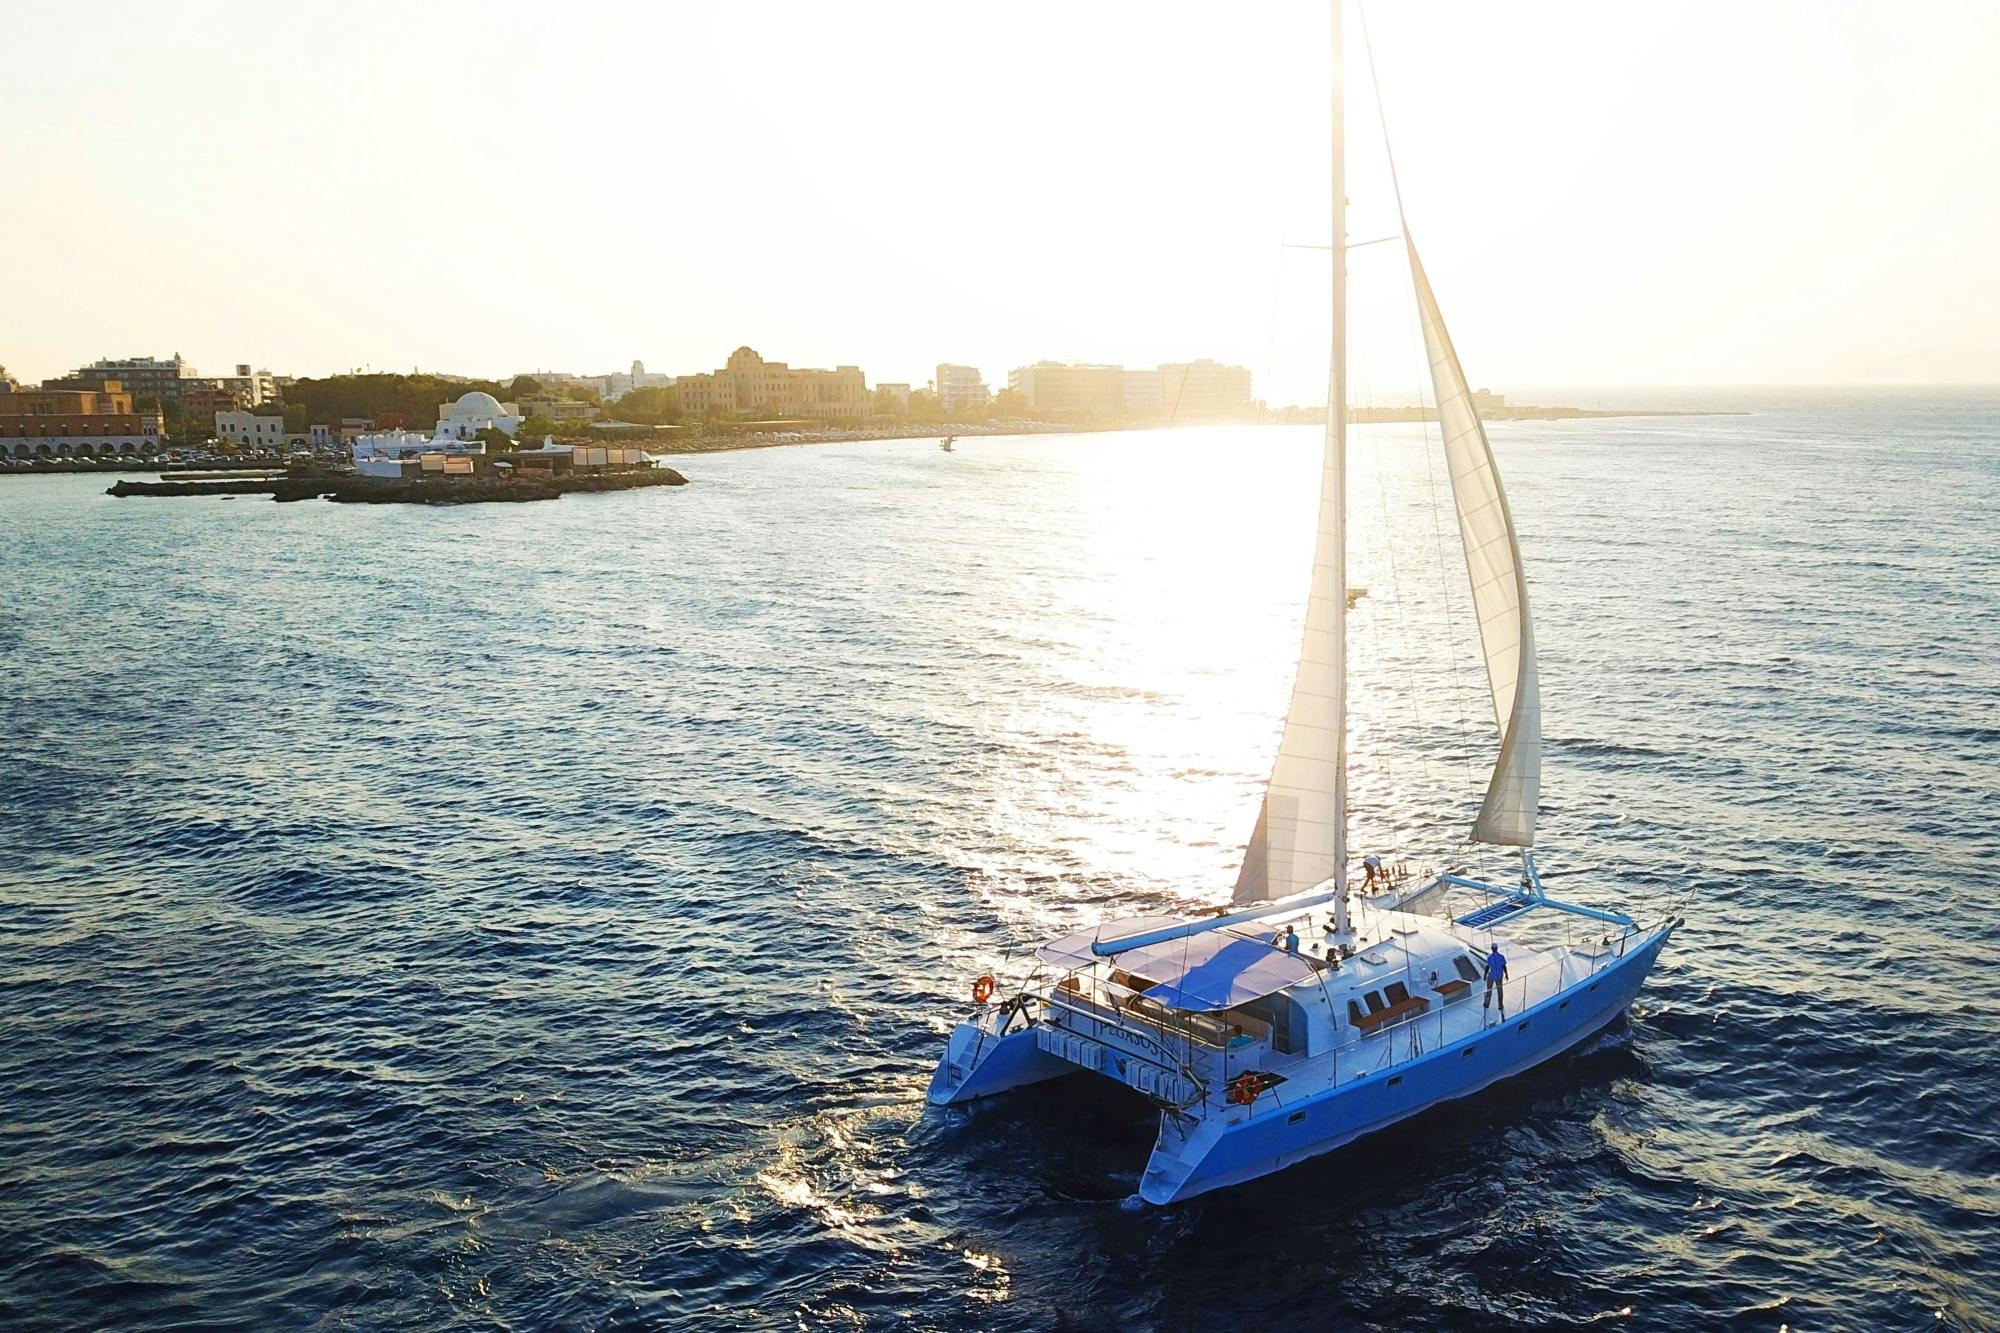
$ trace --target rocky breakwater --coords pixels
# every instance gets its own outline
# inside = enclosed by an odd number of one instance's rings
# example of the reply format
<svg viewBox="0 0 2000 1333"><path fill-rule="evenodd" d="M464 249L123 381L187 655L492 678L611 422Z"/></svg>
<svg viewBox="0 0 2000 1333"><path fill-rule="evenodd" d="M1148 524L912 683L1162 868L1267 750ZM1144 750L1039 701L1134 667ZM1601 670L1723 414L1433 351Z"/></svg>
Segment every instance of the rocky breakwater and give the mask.
<svg viewBox="0 0 2000 1333"><path fill-rule="evenodd" d="M552 500L570 492L605 492L687 484L687 478L674 469L661 467L628 472L568 474L548 477L439 477L390 480L339 475L231 480L142 482L122 480L107 489L107 494L119 497L139 496L268 495L281 502L323 498L339 503L448 505Z"/></svg>

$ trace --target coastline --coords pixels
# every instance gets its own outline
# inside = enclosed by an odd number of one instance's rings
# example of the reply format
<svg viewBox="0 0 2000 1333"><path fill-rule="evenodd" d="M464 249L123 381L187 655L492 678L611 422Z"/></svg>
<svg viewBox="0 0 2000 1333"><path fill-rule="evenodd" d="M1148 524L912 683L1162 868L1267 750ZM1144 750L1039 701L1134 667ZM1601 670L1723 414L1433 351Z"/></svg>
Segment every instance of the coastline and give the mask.
<svg viewBox="0 0 2000 1333"><path fill-rule="evenodd" d="M1324 424L1324 411L1304 411L1282 419L1163 422L1041 422L1022 419L977 423L935 423L777 431L734 430L680 434L681 428L666 426L621 433L615 438L655 456L692 456L788 446L854 442L1006 436L1107 434L1207 426L1257 427ZM64 458L39 460L29 465L0 466L0 477L102 473L150 473L166 480L183 474L238 473L284 476L283 460L211 458L192 463L126 462ZM1484 424L1606 419L1747 416L1753 413L1734 410L1598 409L1553 406L1500 409L1482 414ZM1353 407L1349 420L1355 425L1396 424L1437 421L1433 407Z"/></svg>

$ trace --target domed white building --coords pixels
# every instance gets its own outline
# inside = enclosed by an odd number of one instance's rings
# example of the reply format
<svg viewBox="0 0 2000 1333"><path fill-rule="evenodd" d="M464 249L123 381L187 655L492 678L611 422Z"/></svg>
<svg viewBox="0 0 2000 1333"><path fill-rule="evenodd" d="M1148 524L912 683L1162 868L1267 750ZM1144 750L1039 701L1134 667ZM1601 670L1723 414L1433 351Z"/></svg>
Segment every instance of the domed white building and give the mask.
<svg viewBox="0 0 2000 1333"><path fill-rule="evenodd" d="M439 405L439 419L435 433L436 437L446 439L471 439L484 429L496 429L513 438L524 420L516 404L499 402L492 394L481 391L472 391L464 394L453 403Z"/></svg>

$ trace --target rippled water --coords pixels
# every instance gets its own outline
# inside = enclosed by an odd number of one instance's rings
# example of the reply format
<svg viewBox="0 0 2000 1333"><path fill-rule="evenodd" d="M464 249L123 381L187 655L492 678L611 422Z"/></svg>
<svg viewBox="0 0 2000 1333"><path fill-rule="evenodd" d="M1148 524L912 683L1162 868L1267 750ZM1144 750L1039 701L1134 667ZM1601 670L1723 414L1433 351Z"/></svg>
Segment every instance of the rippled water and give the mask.
<svg viewBox="0 0 2000 1333"><path fill-rule="evenodd" d="M926 1111L922 1087L970 979L1071 921L1224 897L1288 689L1309 539L1317 432L1277 429L829 446L688 459L692 487L465 511L104 498L105 477L0 478L0 802L0 1323L10 1327L1408 1328L1548 1326L1878 1328L1987 1326L1999 1295L2000 927L2000 400L1963 395L1761 399L1756 415L1496 427L1536 597L1546 707L1545 862L1571 897L1655 910L1692 890L1690 918L1630 1021L1573 1058L1278 1177L1162 1211L1125 1209L1152 1135L1145 1106L1082 1085L1041 1089L967 1113ZM1458 856L1490 746L1437 466L1412 428L1382 428L1356 445L1356 842L1428 862Z"/></svg>

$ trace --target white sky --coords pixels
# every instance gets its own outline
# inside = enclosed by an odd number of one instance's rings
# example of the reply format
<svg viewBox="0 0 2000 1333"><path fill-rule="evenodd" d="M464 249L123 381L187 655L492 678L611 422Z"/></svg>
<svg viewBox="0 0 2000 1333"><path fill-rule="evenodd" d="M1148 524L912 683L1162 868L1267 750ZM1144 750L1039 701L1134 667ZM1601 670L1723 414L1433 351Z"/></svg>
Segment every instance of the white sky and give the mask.
<svg viewBox="0 0 2000 1333"><path fill-rule="evenodd" d="M938 359L978 363L992 380L1038 357L1145 364L1206 355L1250 366L1274 401L1322 396L1325 257L1279 244L1321 241L1326 224L1326 10L1317 3L698 4L306 3L106 4L0 0L9 91L1 117L0 364L35 380L103 355L182 353L211 373L242 359L295 375L361 367L502 375L530 368L708 370L742 342L797 365L859 364L877 380L926 381ZM1497 3L1493 0L1378 0L1370 15L1409 213L1469 373L1484 385L2000 381L2000 6L1982 3ZM1390 229L1366 75L1349 5L1355 235ZM1357 257L1357 345L1368 338L1365 266L1394 259L1387 245Z"/></svg>

